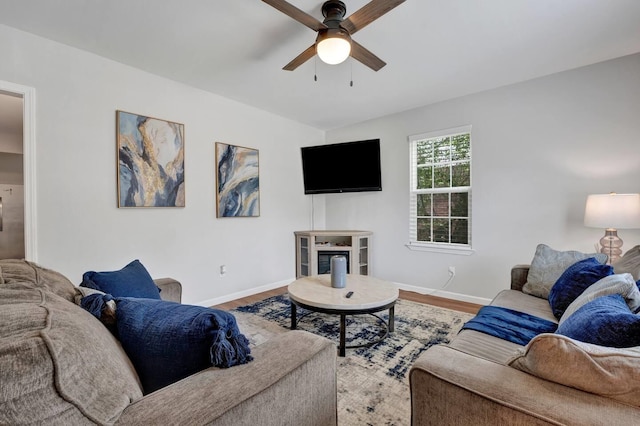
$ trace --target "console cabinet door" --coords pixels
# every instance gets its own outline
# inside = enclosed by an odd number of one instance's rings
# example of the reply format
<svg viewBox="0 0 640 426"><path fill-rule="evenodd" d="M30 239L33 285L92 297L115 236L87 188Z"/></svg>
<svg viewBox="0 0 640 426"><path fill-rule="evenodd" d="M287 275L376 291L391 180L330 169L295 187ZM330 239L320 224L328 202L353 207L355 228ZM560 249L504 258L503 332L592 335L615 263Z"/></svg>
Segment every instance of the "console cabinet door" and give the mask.
<svg viewBox="0 0 640 426"><path fill-rule="evenodd" d="M296 265L297 265L296 272L296 279L304 276L310 276L314 273L312 271L311 258L311 254L310 237L306 236L298 236L296 243L296 254L297 258Z"/></svg>
<svg viewBox="0 0 640 426"><path fill-rule="evenodd" d="M369 245L370 237L358 237L358 252L357 254L359 262L359 275L369 275Z"/></svg>

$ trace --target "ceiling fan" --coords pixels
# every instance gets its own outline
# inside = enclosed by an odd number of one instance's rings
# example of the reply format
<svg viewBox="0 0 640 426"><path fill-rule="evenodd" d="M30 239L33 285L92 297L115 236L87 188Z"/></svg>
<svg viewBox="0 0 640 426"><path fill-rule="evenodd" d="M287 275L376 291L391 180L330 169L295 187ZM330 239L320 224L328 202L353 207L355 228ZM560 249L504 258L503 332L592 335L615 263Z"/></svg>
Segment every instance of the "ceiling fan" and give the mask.
<svg viewBox="0 0 640 426"><path fill-rule="evenodd" d="M352 35L405 1L406 0L373 0L345 19L346 6L342 1L334 0L326 1L322 7L322 13L325 18L322 22L284 0L262 0L266 3L318 33L315 43L282 68L285 70L292 71L317 54L323 62L330 64L339 64L350 56L377 72L387 64L382 60L351 38Z"/></svg>

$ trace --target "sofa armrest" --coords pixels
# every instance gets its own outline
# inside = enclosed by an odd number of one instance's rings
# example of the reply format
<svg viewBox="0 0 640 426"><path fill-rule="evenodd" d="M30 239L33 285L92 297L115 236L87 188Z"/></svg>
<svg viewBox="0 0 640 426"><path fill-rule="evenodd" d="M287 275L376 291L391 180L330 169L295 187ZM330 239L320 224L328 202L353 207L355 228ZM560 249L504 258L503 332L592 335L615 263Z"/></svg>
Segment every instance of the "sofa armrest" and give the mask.
<svg viewBox="0 0 640 426"><path fill-rule="evenodd" d="M513 425L531 425L554 424L573 425L600 424L595 419L600 419L603 424L634 424L640 415L640 408L620 403L614 400L544 380L510 367L469 355L444 345L438 345L427 350L414 364L410 372L410 379L412 414L412 425L459 425L463 424L484 425L508 424Z"/></svg>
<svg viewBox="0 0 640 426"><path fill-rule="evenodd" d="M336 345L322 337L302 331L289 331L273 338L253 349L254 360L246 364L225 369L209 368L146 396L128 406L118 420L118 424L179 424L208 425L237 425L241 426L298 424L303 425L337 425Z"/></svg>
<svg viewBox="0 0 640 426"><path fill-rule="evenodd" d="M516 265L512 267L511 272L511 284L510 289L515 290L522 291L523 286L527 281L528 273L531 265L523 264L519 264L521 265Z"/></svg>
<svg viewBox="0 0 640 426"><path fill-rule="evenodd" d="M161 289L160 295L162 300L176 302L181 303L182 286L180 282L172 278L160 278L158 279L154 279L155 284Z"/></svg>

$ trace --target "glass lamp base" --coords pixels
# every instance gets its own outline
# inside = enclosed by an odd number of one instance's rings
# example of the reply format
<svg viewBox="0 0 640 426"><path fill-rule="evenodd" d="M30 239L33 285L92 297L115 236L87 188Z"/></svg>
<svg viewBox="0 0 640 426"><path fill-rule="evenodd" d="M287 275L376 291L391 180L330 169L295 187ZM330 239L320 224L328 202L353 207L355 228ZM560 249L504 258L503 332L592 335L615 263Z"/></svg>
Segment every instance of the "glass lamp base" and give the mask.
<svg viewBox="0 0 640 426"><path fill-rule="evenodd" d="M620 259L622 252L621 248L623 244L623 240L618 237L616 229L605 229L605 236L599 240L601 247L600 252L607 255L608 259L607 263L611 264Z"/></svg>

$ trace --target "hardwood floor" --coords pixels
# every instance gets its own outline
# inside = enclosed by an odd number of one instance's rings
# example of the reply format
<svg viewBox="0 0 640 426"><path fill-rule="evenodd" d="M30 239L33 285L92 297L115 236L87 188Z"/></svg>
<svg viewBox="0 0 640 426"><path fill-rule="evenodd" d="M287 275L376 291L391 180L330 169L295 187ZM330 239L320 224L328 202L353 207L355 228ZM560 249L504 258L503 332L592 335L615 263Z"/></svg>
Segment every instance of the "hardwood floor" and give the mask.
<svg viewBox="0 0 640 426"><path fill-rule="evenodd" d="M400 299L427 304L453 310L475 314L480 309L481 305L474 304L430 295L425 295L415 292L400 290ZM271 297L286 293L288 287L284 286L279 288L238 299L218 305L214 306L214 308L229 310L242 306L254 303L265 299Z"/></svg>

